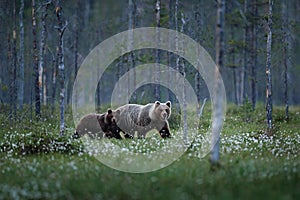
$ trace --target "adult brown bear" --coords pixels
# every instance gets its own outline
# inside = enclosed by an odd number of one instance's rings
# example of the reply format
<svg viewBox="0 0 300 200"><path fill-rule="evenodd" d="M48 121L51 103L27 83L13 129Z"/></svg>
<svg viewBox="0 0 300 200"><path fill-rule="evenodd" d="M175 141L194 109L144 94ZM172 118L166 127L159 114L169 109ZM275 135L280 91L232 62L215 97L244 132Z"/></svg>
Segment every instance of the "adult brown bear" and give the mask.
<svg viewBox="0 0 300 200"><path fill-rule="evenodd" d="M127 104L118 108L112 112L117 124L122 130L124 132L129 135L133 136L136 131L139 138L144 138L146 135L146 133L153 129L158 130L162 138L171 137L169 125L168 120L171 114L171 102L167 101L166 103L162 103L158 101L154 103L150 103L146 105L131 104Z"/></svg>
<svg viewBox="0 0 300 200"><path fill-rule="evenodd" d="M92 113L94 114L89 114L83 117L79 122L76 128L75 136L76 138L81 137L86 134L92 138L101 137L105 136L109 138L115 137L113 138L121 139L120 133L120 129L117 125L114 119L113 114L113 112L110 108L106 113L100 114Z"/></svg>

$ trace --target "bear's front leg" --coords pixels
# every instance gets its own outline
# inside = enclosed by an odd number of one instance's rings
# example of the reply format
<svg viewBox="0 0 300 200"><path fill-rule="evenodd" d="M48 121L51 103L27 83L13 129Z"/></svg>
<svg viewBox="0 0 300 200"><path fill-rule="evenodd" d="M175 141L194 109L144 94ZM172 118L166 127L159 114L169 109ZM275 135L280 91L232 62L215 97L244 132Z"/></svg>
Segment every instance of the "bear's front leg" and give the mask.
<svg viewBox="0 0 300 200"><path fill-rule="evenodd" d="M126 138L133 139L133 136L132 135L128 133L124 133L124 137Z"/></svg>
<svg viewBox="0 0 300 200"><path fill-rule="evenodd" d="M160 134L161 137L164 138L170 138L171 136L170 132L169 125L166 121L164 125L160 130L158 130Z"/></svg>

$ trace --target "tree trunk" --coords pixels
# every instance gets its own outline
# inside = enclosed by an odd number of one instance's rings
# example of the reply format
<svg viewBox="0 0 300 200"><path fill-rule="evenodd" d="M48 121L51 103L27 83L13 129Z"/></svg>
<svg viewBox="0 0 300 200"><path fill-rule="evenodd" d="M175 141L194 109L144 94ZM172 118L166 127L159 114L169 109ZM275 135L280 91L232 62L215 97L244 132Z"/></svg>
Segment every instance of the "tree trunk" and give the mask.
<svg viewBox="0 0 300 200"><path fill-rule="evenodd" d="M12 49L12 60L11 71L12 69L11 84L10 86L11 90L11 115L12 119L16 119L16 115L17 97L17 60L16 39L17 41L16 34L16 0L13 0L13 26Z"/></svg>
<svg viewBox="0 0 300 200"><path fill-rule="evenodd" d="M169 8L168 15L169 13L168 26L169 24L169 29L174 29L174 23L173 6L173 0L169 0L168 4ZM168 50L167 54L168 58L168 66L171 68L175 67L174 66L174 55L170 52ZM170 90L168 90L168 101L169 99L172 103L173 102L172 97L172 91ZM171 50L173 42L171 38L169 40L169 50L170 48ZM171 75L172 74L168 73L168 81L170 84L172 80Z"/></svg>
<svg viewBox="0 0 300 200"><path fill-rule="evenodd" d="M18 101L19 107L22 111L23 107L24 99L24 26L23 22L24 8L24 0L21 0L20 3L19 17L20 23L19 21L20 33L20 38L19 63L19 76L18 93Z"/></svg>
<svg viewBox="0 0 300 200"><path fill-rule="evenodd" d="M75 82L77 74L78 68L78 49L79 31L79 20L80 4L80 0L77 0L76 6L76 10L74 28L74 46L73 51L74 61L74 79L73 81ZM74 97L75 97L74 100L75 107L77 108L77 99L78 97L77 90L73 91L75 92Z"/></svg>
<svg viewBox="0 0 300 200"><path fill-rule="evenodd" d="M39 72L38 60L37 43L37 31L36 12L36 7L35 0L32 0L32 24L33 42L33 63L34 79L35 97L35 111L36 117L40 118L41 114L40 107L40 91Z"/></svg>
<svg viewBox="0 0 300 200"><path fill-rule="evenodd" d="M161 57L161 51L158 49L156 49L156 61L154 61L158 64L156 66L155 79L155 84L156 82L155 89L155 99L159 101L160 101L160 84L159 86L160 80L160 66L158 65L160 63ZM156 13L156 27L160 28L160 11L161 9L160 4L160 0L157 0L156 3L155 11ZM158 45L160 42L160 33L158 29L156 32L157 38L156 37L156 41Z"/></svg>
<svg viewBox="0 0 300 200"><path fill-rule="evenodd" d="M62 8L59 0L57 0L56 5L56 9L55 7L57 17L58 25L58 38L59 36L58 45L58 64L59 74L60 80L59 78L60 86L60 135L63 135L65 130L65 122L64 118L65 110L65 73L64 58L64 54L63 35L67 25L67 23L63 25Z"/></svg>
<svg viewBox="0 0 300 200"><path fill-rule="evenodd" d="M257 79L256 74L257 56L257 27L256 18L258 14L257 7L257 0L256 0L253 2L252 9L252 21L250 29L250 33L251 49L251 94L252 110L255 110L256 104L256 83Z"/></svg>
<svg viewBox="0 0 300 200"><path fill-rule="evenodd" d="M266 70L266 108L267 116L266 114L267 120L268 135L269 133L270 135L272 128L273 124L272 123L272 106L273 108L272 101L272 86L271 61L271 57L272 37L272 12L273 0L269 0L268 19L267 26L268 24L268 28L267 47L267 51Z"/></svg>
<svg viewBox="0 0 300 200"><path fill-rule="evenodd" d="M135 28L135 17L136 13L135 4L134 0L129 0L128 3L129 10L128 19L128 30L131 30ZM133 73L132 81L133 83L128 85L128 89L130 89L130 87L135 87L136 83L136 78L135 69L135 56L133 51L131 50L128 55L128 72L130 69L134 70ZM133 32L129 31L128 38L128 49L132 49L133 47ZM133 102L131 103L136 103L136 93L134 90L132 98ZM130 84L130 81L129 82Z"/></svg>
<svg viewBox="0 0 300 200"><path fill-rule="evenodd" d="M187 131L187 104L186 100L185 85L186 76L185 69L185 62L182 58L180 64L181 62L182 69L181 74L183 74L184 78L184 80L181 87L182 88L183 102L183 130L184 140L185 144L188 144ZM184 27L186 23L183 12L182 14L181 12L181 28L180 32L183 33L184 31ZM185 48L183 42L181 45L182 50ZM184 52L183 50L181 51Z"/></svg>
<svg viewBox="0 0 300 200"><path fill-rule="evenodd" d="M57 80L58 58L54 56L52 59L52 70L51 74L52 78L52 87L51 104L51 110L52 114L54 114L55 108L56 92L57 84ZM57 46L55 52L57 56L58 54L58 48Z"/></svg>
<svg viewBox="0 0 300 200"><path fill-rule="evenodd" d="M43 94L46 94L45 80L44 73L44 63L45 49L47 36L47 32L46 21L48 5L51 3L47 2L42 4L43 9L42 12L41 24L42 24L41 36L40 43L39 62L39 88L41 103L42 101L45 106L46 104L46 96Z"/></svg>
<svg viewBox="0 0 300 200"><path fill-rule="evenodd" d="M178 14L179 0L176 0L175 3L175 11L174 15L175 21L175 29L176 33L175 40L175 50L178 51L179 51L179 47L178 34L177 35L178 29ZM175 70L178 72L180 72L180 57L177 55L175 56L176 58ZM180 89L177 83L176 85L176 89L175 87L176 92L179 92ZM177 74L175 80L178 80Z"/></svg>
<svg viewBox="0 0 300 200"><path fill-rule="evenodd" d="M217 97L217 94L219 94L222 86L221 85L220 69L224 68L223 67L224 45L224 27L225 21L224 17L225 13L225 0L218 0L217 7L217 13L216 36L216 63L217 67L215 73L215 84L214 97ZM219 134L221 130L223 122L223 120L222 115L223 117L222 99L220 98L215 98L213 107L214 109L213 113L212 136L212 149L210 159L212 165L218 165L219 159L220 138L220 134Z"/></svg>
<svg viewBox="0 0 300 200"><path fill-rule="evenodd" d="M287 10L287 6L288 2L284 1L281 2L282 10L282 30L283 38L282 36L283 50L282 48L283 53L283 57L284 73L284 92L285 110L285 120L288 121L289 119L289 107L288 88L288 63L289 51L288 53L289 47L288 38L289 24Z"/></svg>
<svg viewBox="0 0 300 200"><path fill-rule="evenodd" d="M248 90L248 73L249 53L249 24L247 19L246 17L244 24L244 36L243 41L244 39L243 57L242 74L242 81L241 96L240 98L241 102L239 103L243 104L245 100L248 96L247 92ZM247 16L248 16L248 7L249 5L248 0L244 0L244 15Z"/></svg>

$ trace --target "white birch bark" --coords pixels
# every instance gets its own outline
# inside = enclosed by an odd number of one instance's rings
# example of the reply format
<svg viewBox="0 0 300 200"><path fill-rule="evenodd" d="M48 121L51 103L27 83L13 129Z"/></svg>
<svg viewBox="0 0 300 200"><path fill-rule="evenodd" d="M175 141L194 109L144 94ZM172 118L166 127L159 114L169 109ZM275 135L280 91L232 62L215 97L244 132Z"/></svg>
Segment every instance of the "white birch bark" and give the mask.
<svg viewBox="0 0 300 200"><path fill-rule="evenodd" d="M220 93L222 86L220 71L223 67L224 45L224 25L225 21L224 17L225 13L225 0L218 0L217 16L216 33L216 65L217 65L215 73L215 83L214 94L213 99L214 97L213 112L212 137L211 146L212 144L212 149L210 159L212 165L217 165L219 161L219 157L220 139L220 133L222 128L223 120L223 115L222 98L217 98L218 94L220 94Z"/></svg>

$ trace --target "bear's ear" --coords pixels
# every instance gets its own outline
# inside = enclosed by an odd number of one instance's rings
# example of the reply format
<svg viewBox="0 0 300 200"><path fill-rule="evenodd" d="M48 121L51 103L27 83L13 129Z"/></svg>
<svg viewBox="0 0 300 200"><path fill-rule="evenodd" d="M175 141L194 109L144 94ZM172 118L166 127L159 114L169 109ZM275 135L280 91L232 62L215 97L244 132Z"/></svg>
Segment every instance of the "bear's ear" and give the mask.
<svg viewBox="0 0 300 200"><path fill-rule="evenodd" d="M113 113L114 116L119 116L121 111L118 109L116 110L114 110Z"/></svg>
<svg viewBox="0 0 300 200"><path fill-rule="evenodd" d="M107 112L108 114L112 114L112 110L110 109L108 109Z"/></svg>
<svg viewBox="0 0 300 200"><path fill-rule="evenodd" d="M155 107L159 106L161 103L159 101L155 101Z"/></svg>
<svg viewBox="0 0 300 200"><path fill-rule="evenodd" d="M171 102L169 101L167 101L166 104L170 109L171 107Z"/></svg>

